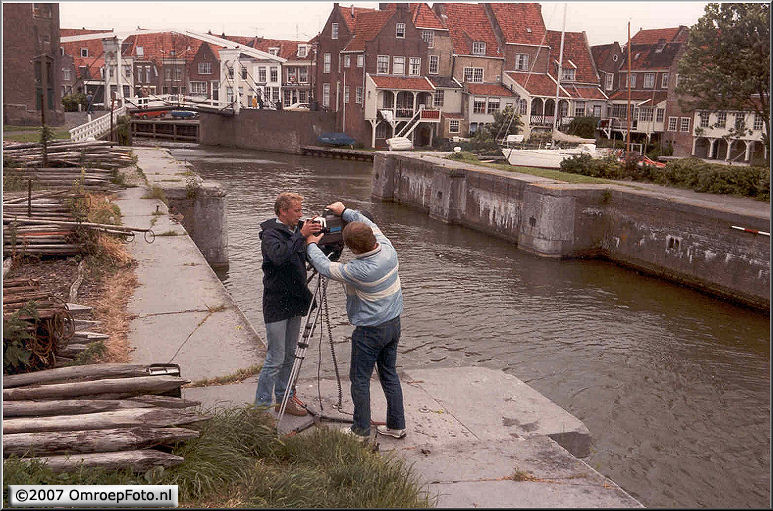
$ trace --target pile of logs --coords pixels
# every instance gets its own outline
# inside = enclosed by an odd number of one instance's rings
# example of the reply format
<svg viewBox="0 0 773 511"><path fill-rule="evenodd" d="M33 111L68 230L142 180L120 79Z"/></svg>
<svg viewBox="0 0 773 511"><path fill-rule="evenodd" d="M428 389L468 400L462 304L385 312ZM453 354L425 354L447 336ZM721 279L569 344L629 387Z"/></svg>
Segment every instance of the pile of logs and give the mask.
<svg viewBox="0 0 773 511"><path fill-rule="evenodd" d="M56 170L60 171L67 167L78 167L78 177L80 177L80 168L86 168L87 173L105 170L112 170L124 167L134 163L129 148L114 145L114 143L106 141L98 141L78 142L63 141L49 143L46 148L47 164L44 165L43 149L40 143L7 144L3 146L4 160L9 162L15 167L20 167L32 172Z"/></svg>
<svg viewBox="0 0 773 511"><path fill-rule="evenodd" d="M62 348L70 342L74 334L74 323L66 303L40 290L39 280L34 279L3 279L3 317L5 321L18 314L18 320L25 322L24 328L29 335L23 342L21 349L31 354L26 367L33 370L54 367L58 361L57 356ZM29 302L34 302L34 315L28 311L22 310Z"/></svg>
<svg viewBox="0 0 773 511"><path fill-rule="evenodd" d="M65 201L77 198L66 190L61 190L3 200L3 257L22 254L31 255L53 255L70 256L81 252L82 246L75 238L73 225L59 225L50 222L75 221L70 208ZM24 224L14 219L36 219L38 224Z"/></svg>
<svg viewBox="0 0 773 511"><path fill-rule="evenodd" d="M209 419L191 408L201 403L180 399L180 387L189 381L179 377L179 366L167 364L149 365L117 364L99 364L61 368L3 377L3 456L14 455L43 462L55 471L76 470L80 465L110 469L130 468L139 473L155 466L172 466L184 462L182 457L171 454L171 446L198 436L198 431L179 427Z"/></svg>

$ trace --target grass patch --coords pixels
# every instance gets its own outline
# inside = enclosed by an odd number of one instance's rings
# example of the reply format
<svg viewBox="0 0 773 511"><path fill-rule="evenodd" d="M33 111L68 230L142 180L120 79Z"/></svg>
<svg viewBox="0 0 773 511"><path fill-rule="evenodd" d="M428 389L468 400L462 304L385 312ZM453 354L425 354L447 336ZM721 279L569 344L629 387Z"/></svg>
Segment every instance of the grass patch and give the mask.
<svg viewBox="0 0 773 511"><path fill-rule="evenodd" d="M40 126L14 126L4 125L3 140L6 141L24 143L33 143L40 142ZM52 140L70 140L70 134L68 128L58 127L51 128Z"/></svg>
<svg viewBox="0 0 773 511"><path fill-rule="evenodd" d="M212 419L195 427L201 432L200 437L175 447L172 453L185 457L183 464L167 469L155 468L143 474L132 474L127 471L107 471L82 468L74 473L57 475L40 464L28 465L14 457L4 460L4 484L161 484L178 485L181 507L353 508L430 507L434 504L411 470L398 457L372 452L356 440L337 431L320 428L306 434L281 439L276 436L274 418L252 406L216 411Z"/></svg>
<svg viewBox="0 0 773 511"><path fill-rule="evenodd" d="M167 204L167 200L163 189L156 185L154 185L141 197L144 199L155 199L160 200L166 204Z"/></svg>
<svg viewBox="0 0 773 511"><path fill-rule="evenodd" d="M173 230L169 230L159 234L156 234L157 237L162 236L178 236L182 234Z"/></svg>
<svg viewBox="0 0 773 511"><path fill-rule="evenodd" d="M445 158L510 172L514 172L532 175L564 182L572 184L613 184L614 181L565 172L559 170L517 166L513 166L508 164L481 162L474 153L464 152L454 153Z"/></svg>
<svg viewBox="0 0 773 511"><path fill-rule="evenodd" d="M186 387L201 387L218 385L222 385L241 382L250 377L259 373L262 367L262 364L254 364L246 368L241 368L230 374L223 376L198 380L186 385Z"/></svg>
<svg viewBox="0 0 773 511"><path fill-rule="evenodd" d="M100 340L89 344L85 350L77 355L72 361L64 365L70 366L92 364L104 359L108 353L107 346Z"/></svg>
<svg viewBox="0 0 773 511"><path fill-rule="evenodd" d="M516 469L513 474L508 477L507 479L520 482L525 481L538 481L538 479L532 475L525 471L520 470Z"/></svg>

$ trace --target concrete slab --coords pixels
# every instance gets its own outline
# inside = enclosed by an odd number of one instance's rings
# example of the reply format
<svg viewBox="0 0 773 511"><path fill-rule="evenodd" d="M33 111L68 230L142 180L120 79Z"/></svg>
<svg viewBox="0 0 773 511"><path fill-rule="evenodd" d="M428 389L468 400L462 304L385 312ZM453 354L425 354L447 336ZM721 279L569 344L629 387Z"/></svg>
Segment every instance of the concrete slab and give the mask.
<svg viewBox="0 0 773 511"><path fill-rule="evenodd" d="M408 376L442 405L444 409L473 433L478 439L492 441L513 438L527 438L544 435L549 436L576 456L583 457L589 454L591 441L590 432L581 421L518 379L501 371L478 367L472 368L412 369L405 371Z"/></svg>

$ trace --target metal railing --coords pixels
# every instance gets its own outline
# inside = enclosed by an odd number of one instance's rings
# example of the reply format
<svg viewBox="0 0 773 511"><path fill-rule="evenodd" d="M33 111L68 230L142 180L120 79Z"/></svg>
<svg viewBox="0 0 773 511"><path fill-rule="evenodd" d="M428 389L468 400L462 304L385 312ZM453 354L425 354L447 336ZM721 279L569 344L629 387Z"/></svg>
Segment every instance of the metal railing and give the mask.
<svg viewBox="0 0 773 511"><path fill-rule="evenodd" d="M117 118L126 113L126 107L123 106L111 112L69 130L71 140L75 142L79 142L88 140L93 137L96 140L108 133L111 126L111 114L113 125L117 124Z"/></svg>

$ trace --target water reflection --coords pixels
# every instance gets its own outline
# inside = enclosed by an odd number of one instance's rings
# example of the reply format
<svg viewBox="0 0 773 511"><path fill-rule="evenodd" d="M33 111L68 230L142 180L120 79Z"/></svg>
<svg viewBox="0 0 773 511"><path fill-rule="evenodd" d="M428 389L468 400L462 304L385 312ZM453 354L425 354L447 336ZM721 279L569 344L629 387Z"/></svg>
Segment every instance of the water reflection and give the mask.
<svg viewBox="0 0 773 511"><path fill-rule="evenodd" d="M295 190L306 196L307 213L320 212L327 203L338 199L370 210L399 251L405 306L400 363L405 367L482 365L516 375L584 421L594 436L594 449L587 461L650 507L759 507L768 504L770 493L769 317L602 261L555 261L524 254L507 242L464 228L442 224L413 209L370 200L371 168L364 163L268 153L198 149L175 151L176 157L188 159L203 176L217 180L228 190L230 269L219 275L253 325L262 334L259 222L273 215L273 199L282 190ZM352 328L347 324L341 287L334 283L330 287L331 318L339 360L348 360L348 340ZM312 377L317 371L317 355L307 357L303 371ZM333 373L325 346L320 371L327 376Z"/></svg>

